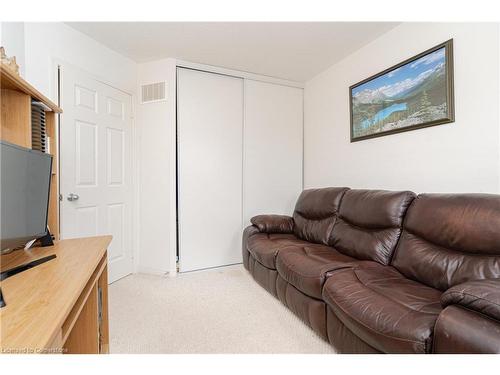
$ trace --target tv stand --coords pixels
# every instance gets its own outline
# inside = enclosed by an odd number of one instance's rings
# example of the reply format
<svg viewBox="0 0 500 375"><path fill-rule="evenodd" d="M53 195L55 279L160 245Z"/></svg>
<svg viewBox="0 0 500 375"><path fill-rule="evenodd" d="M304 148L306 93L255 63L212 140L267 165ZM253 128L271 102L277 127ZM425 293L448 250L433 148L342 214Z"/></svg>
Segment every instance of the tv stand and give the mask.
<svg viewBox="0 0 500 375"><path fill-rule="evenodd" d="M27 270L51 260L56 258L56 254L51 254L53 255L46 256L42 258L21 265L2 272L0 274L0 281L4 280L19 273Z"/></svg>
<svg viewBox="0 0 500 375"><path fill-rule="evenodd" d="M27 270L51 260L57 257L54 253L53 255L47 256L39 259L10 269L6 271L0 273L0 281L4 280L19 273ZM0 287L0 308L6 307L6 303L3 297L3 295Z"/></svg>
<svg viewBox="0 0 500 375"><path fill-rule="evenodd" d="M109 352L108 292L107 285L107 250L112 236L93 237L55 241L54 246L40 247L34 251L16 251L2 256L2 268L6 274L15 272L15 276L4 278L0 284L4 298L7 302L7 307L0 309L0 320L2 324L2 338L0 342L0 353L74 353L97 354ZM27 266L32 268L22 272Z"/></svg>

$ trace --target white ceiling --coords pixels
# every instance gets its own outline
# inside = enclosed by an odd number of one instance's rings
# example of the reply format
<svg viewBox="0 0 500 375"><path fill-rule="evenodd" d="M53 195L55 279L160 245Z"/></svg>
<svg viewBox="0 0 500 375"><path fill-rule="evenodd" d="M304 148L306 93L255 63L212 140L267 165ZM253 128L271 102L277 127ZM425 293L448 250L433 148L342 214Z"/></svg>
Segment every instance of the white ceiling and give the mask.
<svg viewBox="0 0 500 375"><path fill-rule="evenodd" d="M123 55L139 63L170 57L175 57L184 60L303 82L314 76L397 25L397 23L381 22L249 22L243 23L189 22L75 22L67 24Z"/></svg>

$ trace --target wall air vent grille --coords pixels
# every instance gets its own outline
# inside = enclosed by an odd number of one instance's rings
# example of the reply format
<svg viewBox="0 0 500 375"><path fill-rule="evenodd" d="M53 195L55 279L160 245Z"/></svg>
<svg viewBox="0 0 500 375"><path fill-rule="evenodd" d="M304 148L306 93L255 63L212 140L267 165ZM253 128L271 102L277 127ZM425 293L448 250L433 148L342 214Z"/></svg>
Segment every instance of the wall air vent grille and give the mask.
<svg viewBox="0 0 500 375"><path fill-rule="evenodd" d="M141 86L141 103L143 104L157 102L166 100L166 82L157 82L159 83L154 83Z"/></svg>

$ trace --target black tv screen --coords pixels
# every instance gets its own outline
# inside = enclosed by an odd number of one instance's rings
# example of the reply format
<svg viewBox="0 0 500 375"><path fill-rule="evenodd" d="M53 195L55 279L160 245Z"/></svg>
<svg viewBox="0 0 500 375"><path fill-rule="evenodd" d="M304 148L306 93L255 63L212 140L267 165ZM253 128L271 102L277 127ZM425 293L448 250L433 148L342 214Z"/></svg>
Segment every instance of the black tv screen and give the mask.
<svg viewBox="0 0 500 375"><path fill-rule="evenodd" d="M24 245L31 240L44 236L47 232L47 222L50 186L52 162L52 155L11 144L0 140L1 146L0 151L1 173L1 198L0 203L1 219L1 230L0 235L2 252Z"/></svg>

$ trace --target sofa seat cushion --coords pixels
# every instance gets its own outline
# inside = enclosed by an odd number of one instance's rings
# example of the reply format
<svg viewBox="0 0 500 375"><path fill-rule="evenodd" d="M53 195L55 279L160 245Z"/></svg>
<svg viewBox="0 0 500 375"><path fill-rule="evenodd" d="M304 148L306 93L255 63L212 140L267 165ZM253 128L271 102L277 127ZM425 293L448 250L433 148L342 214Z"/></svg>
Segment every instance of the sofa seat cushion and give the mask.
<svg viewBox="0 0 500 375"><path fill-rule="evenodd" d="M303 245L287 247L278 253L276 260L276 267L280 276L289 283L308 296L318 299L322 299L322 289L329 272L341 268L352 266L358 264L357 260L341 253L330 247L318 244L307 244Z"/></svg>
<svg viewBox="0 0 500 375"><path fill-rule="evenodd" d="M294 234L279 234L257 233L248 238L247 243L247 249L254 258L257 261L262 265L270 269L276 269L276 256L279 250L282 248L293 245L302 245L308 243L299 239Z"/></svg>
<svg viewBox="0 0 500 375"><path fill-rule="evenodd" d="M369 345L376 349L386 353L431 353L433 329L438 316L442 309L440 302L441 292L437 290L406 278L392 267L373 263L373 265L340 270L331 274L323 289L323 299L347 328Z"/></svg>

